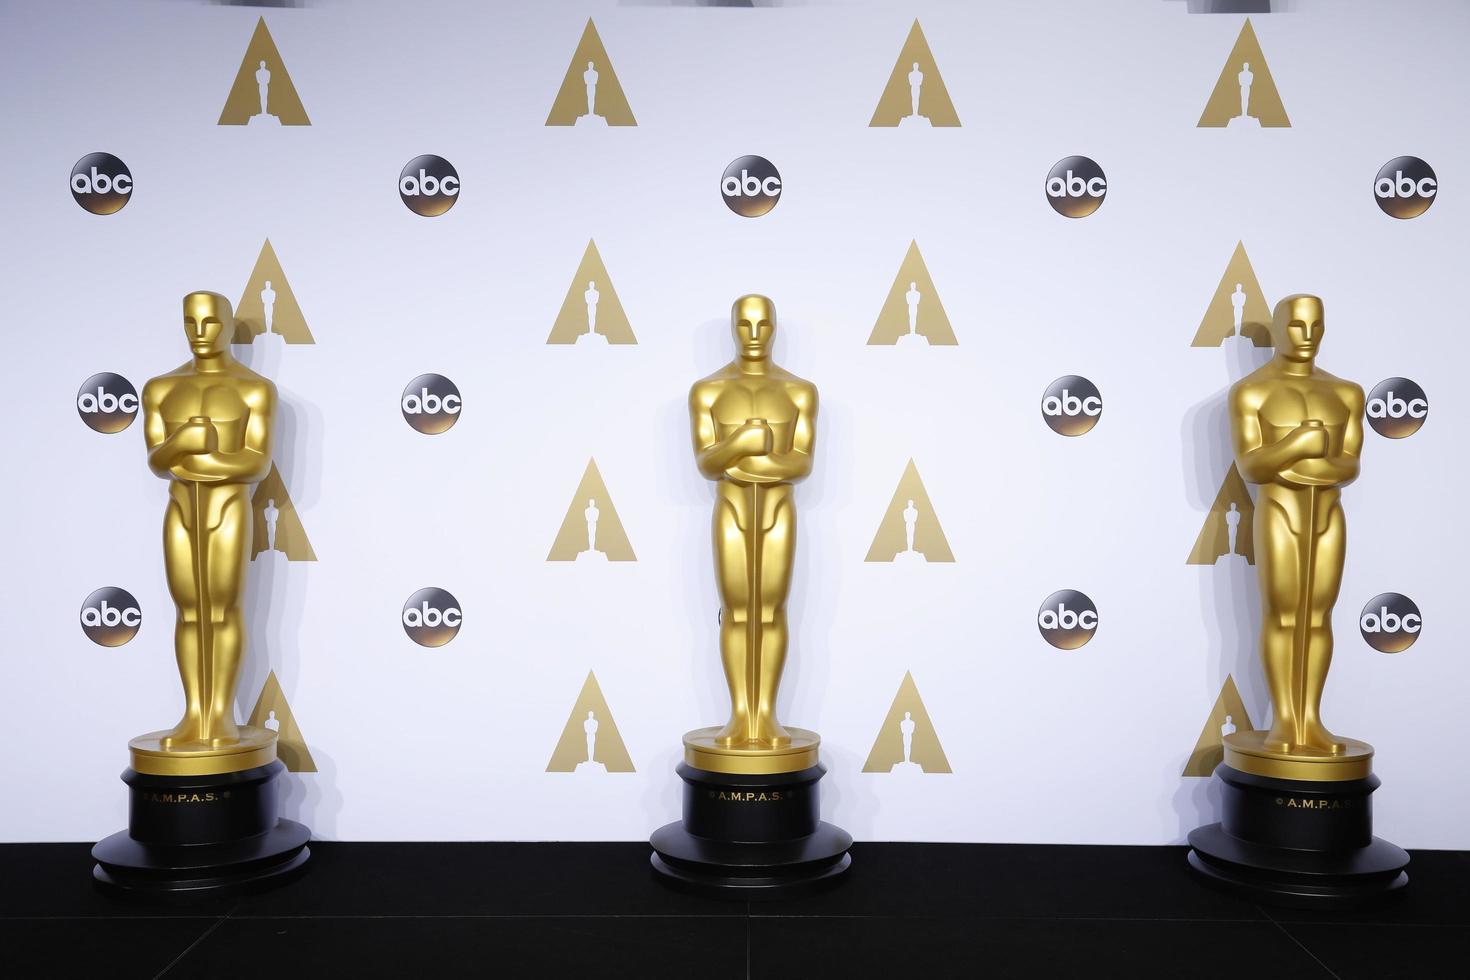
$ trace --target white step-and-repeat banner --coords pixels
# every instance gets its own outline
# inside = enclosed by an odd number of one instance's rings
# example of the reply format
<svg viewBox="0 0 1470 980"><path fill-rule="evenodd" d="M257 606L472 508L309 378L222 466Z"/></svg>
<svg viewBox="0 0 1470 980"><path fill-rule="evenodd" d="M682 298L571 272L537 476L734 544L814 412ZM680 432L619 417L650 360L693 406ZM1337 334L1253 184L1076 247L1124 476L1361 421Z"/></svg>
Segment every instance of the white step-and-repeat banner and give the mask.
<svg viewBox="0 0 1470 980"><path fill-rule="evenodd" d="M726 719L709 530L713 488L694 469L686 407L688 386L732 358L728 305L746 291L770 295L780 314L776 360L821 389L815 474L796 491L801 523L781 719L823 734L825 815L863 839L1164 843L1213 818L1221 733L1267 723L1248 488L1230 462L1225 390L1272 354L1263 326L1279 297L1312 291L1327 305L1322 366L1370 391L1363 475L1344 495L1349 543L1324 720L1376 746L1378 832L1409 847L1470 847L1465 773L1446 764L1470 738L1462 634L1466 406L1455 379L1464 356L1466 259L1465 3L1298 0L1275 14L1200 14L1196 2L1116 2L799 4L748 9L648 3L316 3L299 9L194 3L9 3L0 8L0 118L5 118L5 564L0 839L97 839L125 823L126 739L174 723L182 706L159 538L167 486L148 472L135 393L188 358L178 302L188 290L214 289L237 304L236 356L280 387L274 471L257 487L239 718L279 729L290 782L287 812L329 839L637 839L678 814L680 734Z"/></svg>

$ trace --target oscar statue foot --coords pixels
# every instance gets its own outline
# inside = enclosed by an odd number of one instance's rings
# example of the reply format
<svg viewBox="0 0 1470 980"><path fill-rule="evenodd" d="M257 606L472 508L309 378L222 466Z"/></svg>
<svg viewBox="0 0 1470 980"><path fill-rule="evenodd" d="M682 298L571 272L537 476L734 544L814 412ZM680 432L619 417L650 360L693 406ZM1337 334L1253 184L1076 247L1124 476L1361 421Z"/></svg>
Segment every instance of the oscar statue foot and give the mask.
<svg viewBox="0 0 1470 980"><path fill-rule="evenodd" d="M112 835L93 847L95 882L106 894L177 904L258 890L286 882L302 871L309 858L309 829L297 822L278 818L280 790L277 777L286 769L278 760L270 764L238 772L198 776L149 775L129 768L122 777L130 789L129 829Z"/></svg>
<svg viewBox="0 0 1470 980"><path fill-rule="evenodd" d="M850 867L850 834L819 819L817 784L826 771L821 763L797 772L753 775L711 772L681 762L676 771L684 782L683 819L656 830L650 840L654 852L650 858L654 873L669 886L703 895L746 901L788 897L835 884Z"/></svg>

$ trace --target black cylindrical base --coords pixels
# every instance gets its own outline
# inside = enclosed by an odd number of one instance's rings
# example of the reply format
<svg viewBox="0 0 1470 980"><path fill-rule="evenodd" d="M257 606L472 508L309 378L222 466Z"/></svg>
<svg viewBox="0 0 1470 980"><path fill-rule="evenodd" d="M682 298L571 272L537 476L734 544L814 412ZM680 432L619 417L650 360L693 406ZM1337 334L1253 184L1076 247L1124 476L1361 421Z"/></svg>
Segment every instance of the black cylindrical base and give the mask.
<svg viewBox="0 0 1470 980"><path fill-rule="evenodd" d="M1363 905L1402 888L1407 882L1408 852L1372 836L1371 795L1380 783L1376 776L1343 781L1304 781L1272 778L1241 772L1223 764L1214 773L1222 788L1222 820L1189 833L1189 865L1209 882L1253 900L1299 908L1345 908Z"/></svg>
<svg viewBox="0 0 1470 980"><path fill-rule="evenodd" d="M670 886L702 894L745 901L784 897L835 883L850 866L851 835L819 819L817 783L827 770L820 764L798 772L769 775L742 775L711 772L682 763L675 769L684 782L683 819L660 828L651 836L651 864L658 877Z"/></svg>
<svg viewBox="0 0 1470 980"><path fill-rule="evenodd" d="M130 768L121 776L130 789L129 827L95 844L93 877L100 888L113 895L185 902L254 890L280 883L299 872L308 860L310 831L299 823L279 818L279 777L286 767L276 760L271 764L240 772L202 776L160 776L139 773Z"/></svg>

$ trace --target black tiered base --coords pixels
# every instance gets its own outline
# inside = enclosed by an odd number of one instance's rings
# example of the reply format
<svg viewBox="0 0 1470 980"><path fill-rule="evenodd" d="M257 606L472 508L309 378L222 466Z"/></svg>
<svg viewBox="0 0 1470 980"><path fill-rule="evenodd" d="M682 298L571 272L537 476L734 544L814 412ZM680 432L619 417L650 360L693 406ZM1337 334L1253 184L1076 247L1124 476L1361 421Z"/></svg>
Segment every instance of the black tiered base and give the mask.
<svg viewBox="0 0 1470 980"><path fill-rule="evenodd" d="M1222 764L1214 772L1222 788L1222 821L1190 832L1189 865L1212 884L1254 900L1297 908L1347 908L1364 905L1402 888L1407 882L1408 852L1371 835L1371 795L1381 783L1376 776L1346 781L1304 781L1273 778L1244 773Z"/></svg>
<svg viewBox="0 0 1470 980"><path fill-rule="evenodd" d="M96 843L91 853L97 862L92 874L99 888L111 894L172 902L185 902L252 891L284 882L302 870L309 857L310 830L299 823L279 818L279 775L286 769L279 760L268 765L233 773L199 776L163 776L142 774L130 768L122 776L130 791L129 828Z"/></svg>
<svg viewBox="0 0 1470 980"><path fill-rule="evenodd" d="M745 901L790 896L834 884L850 867L851 835L819 819L818 782L827 770L820 764L798 772L768 775L742 775L710 772L682 763L675 770L684 782L683 820L666 825L651 835L651 865L663 882L686 891Z"/></svg>

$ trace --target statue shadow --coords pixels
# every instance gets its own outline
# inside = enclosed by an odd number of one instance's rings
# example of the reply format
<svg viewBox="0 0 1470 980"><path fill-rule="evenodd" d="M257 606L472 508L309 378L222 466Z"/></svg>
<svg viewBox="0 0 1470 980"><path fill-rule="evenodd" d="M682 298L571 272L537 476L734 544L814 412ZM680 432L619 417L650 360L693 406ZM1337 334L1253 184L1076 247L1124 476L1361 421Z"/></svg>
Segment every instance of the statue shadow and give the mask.
<svg viewBox="0 0 1470 980"><path fill-rule="evenodd" d="M288 560L284 552L262 550L249 562L245 600L246 655L236 699L241 719L247 720L273 670L318 770L314 773L289 774L284 780L283 815L307 824L317 836L333 836L342 801L335 784L336 764L310 742L313 726L310 717L303 718L291 695L297 691L302 653L302 627L314 562ZM308 515L320 495L320 441L324 428L322 413L317 407L278 383L277 415L272 448L273 460L310 540ZM236 358L266 378L278 375L283 344L258 342Z"/></svg>
<svg viewBox="0 0 1470 980"><path fill-rule="evenodd" d="M1211 566L1190 566L1197 569L1201 611L1208 643L1194 688L1200 726L1206 720L1227 676L1233 676L1252 721L1257 727L1265 725L1269 704L1263 671L1259 668L1257 651L1261 616L1255 569L1248 562L1226 556ZM1273 350L1244 343L1227 343L1222 350L1227 384L1186 411L1182 426L1182 466L1187 499L1203 523L1234 460L1228 413L1228 387L1269 360ZM1199 734L1198 727L1180 736L1181 752L1175 759L1176 767L1164 778L1169 781L1171 815L1164 816L1176 829L1180 839L1197 825L1214 821L1219 811L1219 790L1212 778L1181 776ZM1247 726L1241 718L1233 721L1243 731Z"/></svg>

